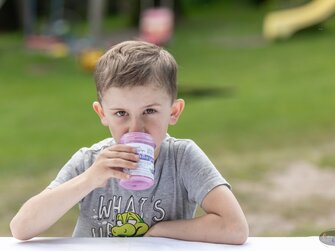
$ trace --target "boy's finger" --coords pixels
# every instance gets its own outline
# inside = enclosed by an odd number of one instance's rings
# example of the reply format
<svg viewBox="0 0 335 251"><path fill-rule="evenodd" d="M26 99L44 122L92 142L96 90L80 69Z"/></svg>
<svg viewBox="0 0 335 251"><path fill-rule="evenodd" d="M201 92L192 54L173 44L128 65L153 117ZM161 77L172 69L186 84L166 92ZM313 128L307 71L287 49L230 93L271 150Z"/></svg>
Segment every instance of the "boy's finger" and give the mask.
<svg viewBox="0 0 335 251"><path fill-rule="evenodd" d="M114 169L115 167L122 168L133 169L137 168L137 163L132 161L125 160L120 158L112 158L114 159L109 159L109 161L107 165L112 168Z"/></svg>
<svg viewBox="0 0 335 251"><path fill-rule="evenodd" d="M116 144L118 145L114 145L110 147L109 147L105 149L109 151L113 151L128 152L137 153L137 152L136 148L133 147L128 145L122 144Z"/></svg>
<svg viewBox="0 0 335 251"><path fill-rule="evenodd" d="M130 175L124 172L117 169L110 169L110 174L111 178L115 178L123 180L131 178L130 177Z"/></svg>
<svg viewBox="0 0 335 251"><path fill-rule="evenodd" d="M138 162L139 158L139 155L135 153L113 151L109 151L109 152L105 154L105 157L109 159L122 159L134 162Z"/></svg>

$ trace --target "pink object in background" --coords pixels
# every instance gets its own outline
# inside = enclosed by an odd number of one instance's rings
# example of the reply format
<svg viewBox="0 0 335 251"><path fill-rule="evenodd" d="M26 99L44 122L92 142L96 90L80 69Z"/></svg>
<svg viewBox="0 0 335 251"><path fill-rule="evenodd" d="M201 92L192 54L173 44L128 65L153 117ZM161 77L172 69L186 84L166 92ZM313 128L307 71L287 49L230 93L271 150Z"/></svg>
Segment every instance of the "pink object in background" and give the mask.
<svg viewBox="0 0 335 251"><path fill-rule="evenodd" d="M140 19L140 39L152 43L159 45L162 45L168 42L172 36L174 23L174 15L172 11L168 8L152 8L143 12Z"/></svg>

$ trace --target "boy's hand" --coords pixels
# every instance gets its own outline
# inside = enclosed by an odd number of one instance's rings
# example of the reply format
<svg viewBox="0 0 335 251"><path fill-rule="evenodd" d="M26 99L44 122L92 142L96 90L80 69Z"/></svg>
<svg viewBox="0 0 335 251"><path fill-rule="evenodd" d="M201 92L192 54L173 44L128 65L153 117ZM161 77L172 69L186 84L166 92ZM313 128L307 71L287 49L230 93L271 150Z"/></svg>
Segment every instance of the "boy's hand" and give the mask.
<svg viewBox="0 0 335 251"><path fill-rule="evenodd" d="M124 173L123 170L124 168L129 169L134 169L137 167L137 163L139 159L136 149L130 146L122 144L117 144L119 145L114 145L103 150L99 155L93 164L85 173L88 179L92 182L94 187L102 187L106 186L107 182L110 178L125 179L129 179L129 174Z"/></svg>

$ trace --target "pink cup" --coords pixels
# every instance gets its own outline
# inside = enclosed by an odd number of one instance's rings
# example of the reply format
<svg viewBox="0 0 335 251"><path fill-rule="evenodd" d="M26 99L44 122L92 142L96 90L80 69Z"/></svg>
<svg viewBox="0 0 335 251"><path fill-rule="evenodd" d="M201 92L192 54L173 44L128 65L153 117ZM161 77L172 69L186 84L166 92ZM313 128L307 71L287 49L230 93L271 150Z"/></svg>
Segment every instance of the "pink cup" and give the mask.
<svg viewBox="0 0 335 251"><path fill-rule="evenodd" d="M136 148L139 158L138 167L135 169L124 169L124 171L131 175L128 180L120 180L119 184L123 187L130 190L144 190L149 188L153 186L154 182L154 154L155 144L150 134L139 132L131 132L123 135L120 140L120 144L126 144Z"/></svg>

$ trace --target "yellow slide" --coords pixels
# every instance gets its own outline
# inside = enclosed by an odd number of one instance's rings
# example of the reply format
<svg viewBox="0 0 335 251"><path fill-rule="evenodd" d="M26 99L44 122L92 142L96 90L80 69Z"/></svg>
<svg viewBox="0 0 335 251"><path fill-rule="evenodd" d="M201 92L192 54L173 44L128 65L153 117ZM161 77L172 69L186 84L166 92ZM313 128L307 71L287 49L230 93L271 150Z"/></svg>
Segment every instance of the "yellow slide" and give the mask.
<svg viewBox="0 0 335 251"><path fill-rule="evenodd" d="M302 6L291 9L272 12L266 15L265 20L264 18L263 34L266 39L271 40L287 38L289 37L299 30L306 28L310 26L315 25L329 18L335 11L335 0L314 0Z"/></svg>

